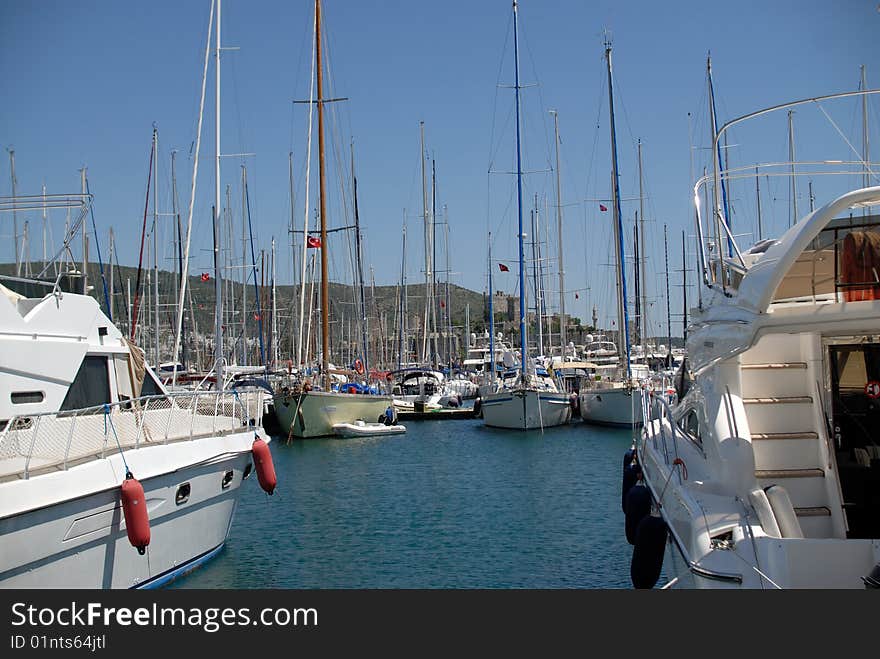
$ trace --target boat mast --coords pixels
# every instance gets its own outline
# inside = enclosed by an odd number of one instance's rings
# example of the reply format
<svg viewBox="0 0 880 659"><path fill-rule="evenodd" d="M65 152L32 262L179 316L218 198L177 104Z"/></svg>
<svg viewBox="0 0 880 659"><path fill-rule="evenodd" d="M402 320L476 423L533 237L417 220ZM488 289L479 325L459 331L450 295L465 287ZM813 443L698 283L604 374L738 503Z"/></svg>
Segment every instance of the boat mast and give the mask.
<svg viewBox="0 0 880 659"><path fill-rule="evenodd" d="M532 255L532 282L534 293L534 315L537 327L536 328L538 341L536 345L536 353L543 356L543 332L541 315L540 310L540 294L537 269L539 257L537 250L538 231L537 230L537 195L535 195L535 206L530 212L532 241L531 239Z"/></svg>
<svg viewBox="0 0 880 659"><path fill-rule="evenodd" d="M354 156L352 143L351 148L351 170L353 185L356 250L356 261L358 280L359 302L361 322L359 324L361 331L361 348L363 353L362 360L368 381L369 365L368 335L369 337L368 319L366 307L362 261L362 241L359 220L357 193L357 181L354 168Z"/></svg>
<svg viewBox="0 0 880 659"><path fill-rule="evenodd" d="M682 324L683 334L683 338L686 342L687 336L687 318L688 314L687 297L687 278L686 255L686 239L685 232L683 229L682 234L682 276L683 298Z"/></svg>
<svg viewBox="0 0 880 659"><path fill-rule="evenodd" d="M647 311L648 307L647 303L646 286L647 281L646 274L646 259L645 242L644 209L643 177L642 154L642 144L640 138L637 143L638 151L639 200L639 214L638 218L639 230L639 240L638 251L640 256L639 265L639 274L641 298L641 314L640 323L641 327L640 334L643 349L643 353L647 359L646 345L648 328L647 327Z"/></svg>
<svg viewBox="0 0 880 659"><path fill-rule="evenodd" d="M444 249L446 262L445 291L445 304L447 332L446 342L447 346L447 361L451 377L452 371L453 351L452 328L453 330L451 315L449 280L450 269L449 254L449 236L448 207L444 204L443 208L444 214Z"/></svg>
<svg viewBox="0 0 880 659"><path fill-rule="evenodd" d="M254 294L257 322L257 328L259 340L260 356L261 365L266 369L267 364L264 340L264 330L261 297L261 290L265 290L259 286L257 279L257 270L253 240L252 224L250 215L249 202L249 195L247 185L246 167L242 165L244 209L247 223L248 239L250 244L252 268L252 272L254 280L255 296ZM263 267L262 250L261 251L261 264L260 271L263 278L265 277L265 268ZM243 304L242 311L243 319L247 317L247 308ZM246 276L243 279L243 291L246 287Z"/></svg>
<svg viewBox="0 0 880 659"><path fill-rule="evenodd" d="M619 334L625 345L625 354L620 354L620 346L617 350L621 357L625 357L626 374L628 381L631 377L630 354L631 350L628 330L629 322L626 300L627 296L625 269L624 240L620 203L617 155L617 146L613 99L611 48L611 42L606 38L605 45L605 53L607 64L611 142L612 154L612 197L619 289L618 312Z"/></svg>
<svg viewBox="0 0 880 659"><path fill-rule="evenodd" d="M215 345L214 352L216 379L216 387L219 391L224 389L224 373L223 360L224 356L222 330L223 326L222 275L220 267L220 249L219 218L221 181L220 176L220 68L221 46L221 8L222 0L217 0L217 19L215 25L215 168L215 189L213 214L214 226L214 258L215 280Z"/></svg>
<svg viewBox="0 0 880 659"><path fill-rule="evenodd" d="M432 157L432 171L431 192L432 196L431 209L431 264L430 268L431 274L431 320L433 339L433 347L431 351L431 362L432 368L436 370L438 367L438 355L439 351L438 342L438 327L436 311L437 303L434 298L437 288L436 277L436 183L435 162Z"/></svg>
<svg viewBox="0 0 880 659"><path fill-rule="evenodd" d="M564 280L562 213L561 194L560 171L559 143L560 144L558 121L558 114L556 110L551 110L554 120L556 172L557 229L558 251L560 325L560 336L562 360L565 361L566 339L565 295Z"/></svg>
<svg viewBox="0 0 880 659"><path fill-rule="evenodd" d="M323 116L323 81L321 51L321 31L320 0L315 0L316 24L316 36L315 40L316 54L318 129L319 155L319 201L321 236L321 299L322 369L325 391L330 391L329 362L329 294L327 244L327 231L325 193L326 184L325 179Z"/></svg>
<svg viewBox="0 0 880 659"><path fill-rule="evenodd" d="M194 203L196 182L198 170L199 156L206 84L209 59L212 24L214 13L214 0L212 0L205 55L196 140L194 151L193 176L191 182L191 190L188 210L186 240L181 277L181 289L178 301L178 309L173 360L177 364L183 325L184 301L187 292L189 259L193 209ZM197 337L195 317L192 311L191 298L190 294L191 317L193 322L194 333ZM172 381L176 385L177 368L173 372ZM198 340L196 343L197 361L201 361L198 355ZM132 326L131 316L129 311L129 326Z"/></svg>
<svg viewBox="0 0 880 659"><path fill-rule="evenodd" d="M521 367L521 377L524 384L526 379L527 342L525 316L526 312L525 305L525 276L522 205L522 179L520 129L520 94L519 71L518 38L517 1L514 0L513 5L515 78L515 100L517 183L518 224L519 278L519 294Z"/></svg>
<svg viewBox="0 0 880 659"><path fill-rule="evenodd" d="M494 383L496 374L495 355L495 351L494 342L495 338L494 321L494 305L493 301L494 295L492 279L493 265L491 253L492 240L490 231L488 234L488 276L489 298L489 340L491 377L490 382Z"/></svg>
<svg viewBox="0 0 880 659"><path fill-rule="evenodd" d="M406 257L406 211L404 208L404 217L402 231L402 249L401 272L401 297L399 305L400 307L400 336L397 367L399 371L407 361L409 347L407 335L407 315L408 311L407 298Z"/></svg>
<svg viewBox="0 0 880 659"><path fill-rule="evenodd" d="M248 365L248 344L247 321L248 312L247 301L247 287L248 271L247 262L248 226L249 220L247 212L246 194L247 176L245 165L241 165L242 247L242 263L241 267L242 279L242 288L241 311L242 316L241 327L242 357L241 366ZM232 242L228 250L230 263L233 261ZM255 264L253 264L254 283L256 287L256 271ZM227 206L231 216L231 206L227 202ZM232 232L230 220L230 234Z"/></svg>
<svg viewBox="0 0 880 659"><path fill-rule="evenodd" d="M422 181L423 216L425 262L425 303L421 363L426 364L428 360L429 324L429 310L431 302L430 287L431 272L430 255L431 250L428 213L424 142L424 121L420 121L420 154Z"/></svg>
<svg viewBox="0 0 880 659"><path fill-rule="evenodd" d="M867 95L862 95L862 102L863 128L863 139L864 187L870 187L869 147L868 118L868 112ZM866 67L864 64L860 66L861 72L861 90L867 90L866 75ZM863 216L867 216L868 211L867 207L863 207Z"/></svg>
<svg viewBox="0 0 880 659"><path fill-rule="evenodd" d="M153 263L153 280L154 328L154 362L158 367L159 361L159 332L160 328L159 319L159 293L158 256L159 246L157 232L158 234L158 219L159 215L158 208L158 131L154 126L154 135L156 156L153 160L153 225L152 229Z"/></svg>
<svg viewBox="0 0 880 659"><path fill-rule="evenodd" d="M671 357L671 312L670 305L669 282L669 268L668 253L667 230L667 225L664 223L664 245L665 267L666 299L667 323L667 355L666 366L668 367L672 364Z"/></svg>
<svg viewBox="0 0 880 659"><path fill-rule="evenodd" d="M719 195L721 190L719 180L720 155L716 147L717 137L717 127L714 109L714 101L711 68L711 55L707 55L707 71L708 89L710 139L712 146L713 176L713 227L715 234L715 244L719 261L718 271L712 270L712 281L717 281L718 276L721 276L723 289L726 285L725 272L723 265L721 221L721 203Z"/></svg>
<svg viewBox="0 0 880 659"><path fill-rule="evenodd" d="M271 243L272 251L272 300L271 298L272 328L271 340L272 346L272 363L273 369L277 368L278 356L278 336L277 313L276 277L275 242L274 236Z"/></svg>

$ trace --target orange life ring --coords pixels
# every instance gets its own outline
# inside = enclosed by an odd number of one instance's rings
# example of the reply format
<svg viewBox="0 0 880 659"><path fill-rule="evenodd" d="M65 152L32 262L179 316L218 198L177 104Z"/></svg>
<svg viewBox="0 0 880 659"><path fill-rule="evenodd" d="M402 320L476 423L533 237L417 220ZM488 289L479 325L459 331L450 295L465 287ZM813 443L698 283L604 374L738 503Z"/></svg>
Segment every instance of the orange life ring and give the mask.
<svg viewBox="0 0 880 659"><path fill-rule="evenodd" d="M362 361L358 358L359 359L356 359L354 363L355 369L358 374L363 374L364 372L364 366Z"/></svg>

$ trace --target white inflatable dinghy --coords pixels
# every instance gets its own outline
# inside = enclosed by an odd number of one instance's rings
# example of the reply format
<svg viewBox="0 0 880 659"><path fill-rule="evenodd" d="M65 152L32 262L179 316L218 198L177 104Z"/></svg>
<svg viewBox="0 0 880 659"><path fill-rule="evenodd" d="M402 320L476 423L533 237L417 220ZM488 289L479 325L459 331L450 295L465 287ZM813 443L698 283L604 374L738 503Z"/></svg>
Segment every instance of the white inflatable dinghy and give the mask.
<svg viewBox="0 0 880 659"><path fill-rule="evenodd" d="M406 432L406 427L400 424L386 425L383 423L374 422L368 423L359 419L351 423L336 423L332 427L336 435L342 437L362 437L388 435L401 434Z"/></svg>

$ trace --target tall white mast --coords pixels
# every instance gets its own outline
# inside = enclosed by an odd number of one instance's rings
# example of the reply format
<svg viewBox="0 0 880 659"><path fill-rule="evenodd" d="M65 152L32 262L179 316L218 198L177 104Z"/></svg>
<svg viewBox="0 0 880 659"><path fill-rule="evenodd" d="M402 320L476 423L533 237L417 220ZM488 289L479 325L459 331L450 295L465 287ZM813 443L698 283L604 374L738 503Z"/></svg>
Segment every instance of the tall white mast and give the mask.
<svg viewBox="0 0 880 659"><path fill-rule="evenodd" d="M247 309L247 274L250 270L247 266L248 224L246 194L247 177L246 168L243 164L241 167L242 181L241 180L242 190L241 194L242 202L242 298L241 307L242 321L241 325L242 357L242 365L246 365L248 361L247 357L248 351L247 318L248 314ZM230 245L230 260L232 259L231 252L232 245Z"/></svg>
<svg viewBox="0 0 880 659"><path fill-rule="evenodd" d="M43 206L42 211L42 241L43 267L46 268L47 258L47 219L46 196L46 187L45 182L42 185Z"/></svg>
<svg viewBox="0 0 880 659"><path fill-rule="evenodd" d="M186 240L181 278L181 288L178 301L178 309L173 358L173 363L177 364L180 345L184 308L188 282L188 272L193 210L198 169L200 144L207 76L209 60L211 35L214 12L214 0L212 0L206 44L196 139L190 197L188 209ZM173 372L173 383L176 384L177 368ZM195 316L191 313L192 323L195 331Z"/></svg>
<svg viewBox="0 0 880 659"><path fill-rule="evenodd" d="M426 173L425 166L424 135L424 122L420 120L420 154L422 181L423 213L425 260L425 303L421 363L427 363L428 359L429 331L429 311L431 304L431 293L430 289L431 275L431 250L430 229L428 213Z"/></svg>
<svg viewBox="0 0 880 659"><path fill-rule="evenodd" d="M646 346L647 332L647 308L646 283L647 281L645 263L646 263L645 240L644 217L644 202L642 166L642 144L640 138L637 145L638 149L639 200L639 253L640 257L639 262L640 273L641 313L641 317L639 320L641 327L640 334L643 351L643 355L647 358Z"/></svg>
<svg viewBox="0 0 880 659"><path fill-rule="evenodd" d="M82 243L83 253L82 270L82 295L88 295L88 277L87 273L88 253L88 235L87 224L83 221L82 228ZM86 194L87 187L86 182L86 167L80 168L81 180L81 188L82 194ZM16 263L20 270L20 258Z"/></svg>
<svg viewBox="0 0 880 659"><path fill-rule="evenodd" d="M869 144L868 121L868 111L867 96L865 93L862 97L863 131L863 150L864 172L864 187L870 187ZM861 90L867 90L866 73L866 66L861 64ZM863 216L868 214L867 207L863 207Z"/></svg>
<svg viewBox="0 0 880 659"><path fill-rule="evenodd" d="M562 206L561 199L560 166L559 147L560 143L558 121L558 114L556 110L550 111L554 118L555 147L556 155L556 188L557 224L559 287L560 329L561 355L564 363L566 344L565 292L564 281Z"/></svg>
<svg viewBox="0 0 880 659"><path fill-rule="evenodd" d="M158 254L159 250L158 233L158 159L158 131L154 125L153 137L154 141L155 156L153 159L153 225L152 232L153 270L154 336L154 362L158 367L159 361L159 335L160 325L159 321L158 266Z"/></svg>
<svg viewBox="0 0 880 659"><path fill-rule="evenodd" d="M272 337L272 362L273 368L277 366L278 358L277 308L276 295L276 277L275 254L275 240L273 236L271 243L272 265L272 298L271 303L272 323L271 327Z"/></svg>
<svg viewBox="0 0 880 659"><path fill-rule="evenodd" d="M221 156L220 143L220 68L221 46L221 6L222 0L217 0L216 9L215 38L215 171L214 220L215 297L215 360L216 386L220 391L224 388L222 327L223 319L222 285L220 263L220 234L218 225L220 204L220 160Z"/></svg>
<svg viewBox="0 0 880 659"><path fill-rule="evenodd" d="M14 236L13 250L15 254L16 276L21 276L18 240L18 229L16 205L14 200L12 209ZM12 197L15 198L16 194L16 184L17 182L15 174L15 150L11 148L7 149L10 159L10 170Z"/></svg>

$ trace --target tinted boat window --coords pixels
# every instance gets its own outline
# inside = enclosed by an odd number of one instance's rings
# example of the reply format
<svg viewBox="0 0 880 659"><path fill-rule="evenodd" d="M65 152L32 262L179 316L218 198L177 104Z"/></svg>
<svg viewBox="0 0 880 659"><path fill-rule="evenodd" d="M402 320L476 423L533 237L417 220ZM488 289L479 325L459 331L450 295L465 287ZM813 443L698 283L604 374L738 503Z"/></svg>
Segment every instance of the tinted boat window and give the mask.
<svg viewBox="0 0 880 659"><path fill-rule="evenodd" d="M60 409L62 411L67 411L99 406L110 403L110 389L109 384L107 358L102 356L86 356L83 361L77 374L69 389Z"/></svg>
<svg viewBox="0 0 880 659"><path fill-rule="evenodd" d="M162 391L150 372L146 370L144 380L141 391L141 397L148 396L162 395L164 392Z"/></svg>

